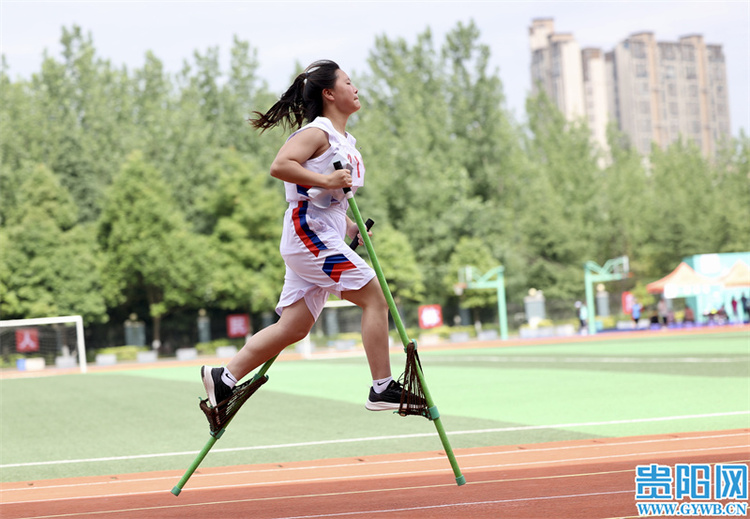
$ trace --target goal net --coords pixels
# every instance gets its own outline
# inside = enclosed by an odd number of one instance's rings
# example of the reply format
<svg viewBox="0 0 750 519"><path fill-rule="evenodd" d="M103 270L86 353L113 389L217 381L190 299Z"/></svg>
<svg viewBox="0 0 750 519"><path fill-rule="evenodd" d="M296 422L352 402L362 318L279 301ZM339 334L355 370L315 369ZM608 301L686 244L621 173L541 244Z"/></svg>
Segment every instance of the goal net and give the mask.
<svg viewBox="0 0 750 519"><path fill-rule="evenodd" d="M82 317L77 316L9 320L0 320L0 352L4 364L15 364L17 369L30 371L43 369L47 366L66 367L79 366L81 373L86 373L86 357Z"/></svg>

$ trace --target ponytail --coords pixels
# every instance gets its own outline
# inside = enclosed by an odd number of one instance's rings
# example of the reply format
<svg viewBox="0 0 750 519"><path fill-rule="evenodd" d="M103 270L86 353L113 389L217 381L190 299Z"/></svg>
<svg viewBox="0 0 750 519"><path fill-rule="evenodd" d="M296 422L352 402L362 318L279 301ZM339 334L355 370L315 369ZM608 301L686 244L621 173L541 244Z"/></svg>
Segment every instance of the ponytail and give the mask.
<svg viewBox="0 0 750 519"><path fill-rule="evenodd" d="M324 89L330 89L334 88L339 67L335 62L327 60L321 60L313 63L294 79L293 83L273 106L264 114L256 111L249 121L252 126L263 131L278 125L290 129L300 129L305 121L310 122L323 113L323 102L322 93Z"/></svg>

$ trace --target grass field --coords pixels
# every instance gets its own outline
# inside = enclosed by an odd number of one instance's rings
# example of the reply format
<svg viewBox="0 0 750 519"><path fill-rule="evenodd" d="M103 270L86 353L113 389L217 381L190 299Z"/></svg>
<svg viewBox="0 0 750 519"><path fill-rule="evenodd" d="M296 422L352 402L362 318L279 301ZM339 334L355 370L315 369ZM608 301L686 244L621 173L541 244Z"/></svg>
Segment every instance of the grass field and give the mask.
<svg viewBox="0 0 750 519"><path fill-rule="evenodd" d="M750 335L746 331L688 335L655 335L625 334L614 339L487 348L483 343L455 349L420 349L425 376L454 448L524 444L561 440L745 428L750 427ZM0 379L0 463L2 482L175 469L184 471L208 438L208 424L197 404L204 394L196 365L164 367L157 365L132 369L29 378ZM433 425L424 418L369 412L363 408L370 382L366 360L360 354L344 357L276 362L269 372L270 380L248 401L203 463L204 467L433 450L442 448ZM402 368L404 357L400 352L392 357L394 370Z"/></svg>

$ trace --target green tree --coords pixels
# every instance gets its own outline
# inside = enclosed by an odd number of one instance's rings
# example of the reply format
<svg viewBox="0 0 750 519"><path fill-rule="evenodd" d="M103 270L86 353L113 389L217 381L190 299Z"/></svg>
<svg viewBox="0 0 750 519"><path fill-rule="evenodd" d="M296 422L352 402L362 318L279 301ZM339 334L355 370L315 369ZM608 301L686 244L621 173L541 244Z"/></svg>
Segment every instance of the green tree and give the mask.
<svg viewBox="0 0 750 519"><path fill-rule="evenodd" d="M526 142L528 169L519 173L515 187L519 203L517 217L528 262L527 275L527 286L543 290L549 299L572 299L580 292L583 278L582 264L596 255L596 229L599 224L598 204L600 173L594 148L591 143L590 134L585 124L567 121L545 94L541 93L527 100L527 110L530 134Z"/></svg>
<svg viewBox="0 0 750 519"><path fill-rule="evenodd" d="M519 140L520 132L509 113L503 108L505 98L498 70L489 71L490 49L486 44L480 43L480 32L473 21L465 25L460 22L454 30L448 33L442 52L445 70L450 70L446 85L450 115L449 134L462 163L469 173L474 194L482 199L503 200L504 188L513 172L517 170L523 159Z"/></svg>
<svg viewBox="0 0 750 519"><path fill-rule="evenodd" d="M199 79L194 77L192 67L187 62L175 80L177 89L173 99L168 104L169 113L165 117L166 131L158 141L159 156L151 159L152 163L163 172L165 179L171 188L171 192L176 202L185 214L186 220L199 227L204 223L196 220L198 213L198 204L214 186L214 181L209 172L209 166L216 158L218 151L212 140L215 125L204 117L211 112L201 106L206 102L203 97L206 87L201 88ZM202 82L208 83L219 78L208 78L213 68L205 68L199 73Z"/></svg>
<svg viewBox="0 0 750 519"><path fill-rule="evenodd" d="M40 113L33 100L33 93L29 87L28 82L12 82L8 74L8 67L3 55L0 67L0 163L0 196L2 200L0 207L0 222L5 220L7 210L11 210L17 204L15 194L21 182L20 174L23 170L24 164L30 161L38 160L40 152L39 145L41 136Z"/></svg>
<svg viewBox="0 0 750 519"><path fill-rule="evenodd" d="M186 61L174 81L171 95L152 108L158 114L164 130L148 137L153 144L144 143L151 161L161 170L172 187L175 198L194 227L203 232L207 224L198 205L216 186L213 163L221 163L223 150L230 148L255 156L260 163L269 165L283 139L260 139L247 122L252 110L264 110L274 102L267 92L265 83L257 77L258 62L254 51L248 43L235 38L231 52L230 69L227 75L221 70L218 47L209 48L203 53L195 50L192 61ZM144 91L144 96L162 98L154 92Z"/></svg>
<svg viewBox="0 0 750 519"><path fill-rule="evenodd" d="M714 230L715 219L722 205L715 190L714 170L694 143L680 140L664 150L654 147L650 156L649 188L646 198L651 210L646 225L647 237L641 252L647 267L645 274L660 276L672 270L684 256L717 251L718 243Z"/></svg>
<svg viewBox="0 0 750 519"><path fill-rule="evenodd" d="M625 255L629 257L631 270L637 273L644 269L640 260L642 248L646 242L647 224L651 217L651 209L648 198L649 184L642 158L635 148L631 146L626 136L611 125L608 129L608 141L611 158L603 172L602 179L598 187L600 204L598 209L602 218L596 233L599 251L597 257L591 259L601 263L609 259Z"/></svg>
<svg viewBox="0 0 750 519"><path fill-rule="evenodd" d="M472 24L452 30L441 52L436 49L429 29L419 35L415 44L410 46L402 39L393 41L380 36L369 59L371 74L361 79L363 107L355 128L365 153L365 160L369 172L361 206L378 221L386 221L406 235L425 274L426 298L441 301L452 295L443 284L449 258L455 249L458 235L483 236L491 242L501 244L499 237L507 220L505 207L500 202L505 176L512 173L504 169L505 147L511 147L509 118L500 109L503 98L501 81L486 70L488 54L486 47L478 43L478 30ZM460 97L463 90L470 91L468 101Z"/></svg>
<svg viewBox="0 0 750 519"><path fill-rule="evenodd" d="M123 70L114 70L108 62L97 58L91 36L84 36L79 26L74 26L70 29L63 28L62 41L62 62L45 55L41 72L33 76L30 88L34 105L35 131L26 135L31 142L23 143L33 149L40 149L33 160L44 162L59 176L62 183L70 192L79 207L79 218L83 221L94 221L98 215L103 191L110 181L131 140L129 120L131 95L127 73Z"/></svg>
<svg viewBox="0 0 750 519"><path fill-rule="evenodd" d="M7 219L0 231L0 244L4 253L0 257L0 312L5 317L27 318L63 315L81 315L87 323L107 321L105 302L102 296L97 257L91 231L87 226L76 225L77 209L70 195L49 169L41 165L27 165L23 171L24 180L15 192L16 204L7 214Z"/></svg>
<svg viewBox="0 0 750 519"><path fill-rule="evenodd" d="M494 258L485 240L477 237L462 237L450 259L450 273L443 279L447 289L452 290L458 281L458 272L466 266L474 267L481 275L491 269L499 266L499 262ZM467 289L460 297L460 305L473 311L474 322L478 321L478 310L491 305L497 305L497 292L485 289Z"/></svg>
<svg viewBox="0 0 750 519"><path fill-rule="evenodd" d="M202 305L207 293L207 265L205 252L208 248L206 239L191 232L160 171L145 161L141 152L134 152L128 158L116 176L107 196L98 229L98 238L103 254L103 291L110 305L131 305L142 299L147 302L153 323L155 341L161 341L160 328L161 319L171 310Z"/></svg>
<svg viewBox="0 0 750 519"><path fill-rule="evenodd" d="M715 190L721 201L718 205L718 210L714 216L713 221L717 252L738 252L747 251L750 246L748 238L750 234L750 139L743 129L738 137L729 141L726 147L720 150L713 165L714 172Z"/></svg>
<svg viewBox="0 0 750 519"><path fill-rule="evenodd" d="M406 235L385 224L382 228L375 229L372 238L376 254L395 302L399 305L409 302L420 302L424 294L424 274L423 270L416 260L416 255ZM367 257L363 247L361 253Z"/></svg>
<svg viewBox="0 0 750 519"><path fill-rule="evenodd" d="M230 53L230 65L229 72L220 93L221 104L220 119L221 134L219 144L223 148L232 147L242 152L254 155L261 164L270 164L278 148L277 141L270 139L260 139L247 122L253 111L264 111L276 101L276 96L271 95L268 91L267 83L258 76L259 61L257 57L257 49L252 48L248 42L235 37Z"/></svg>
<svg viewBox="0 0 750 519"><path fill-rule="evenodd" d="M259 136L246 122L252 110L264 111L276 100L258 74L257 51L235 36L228 71L221 70L218 48L194 52L178 74L168 75L158 57L147 51L142 68L118 69L97 55L91 36L76 26L62 29L60 53L43 55L42 68L29 79L11 80L5 60L0 66L0 242L0 312L18 317L79 312L90 321L106 319L103 296L112 312L148 302L155 324L172 309L210 307L261 312L273 307L284 275L278 251L279 217L284 208L281 187L267 175L268 166L288 134L278 128ZM611 128L607 161L600 157L583 121L568 122L543 94L527 100L528 125L519 126L507 111L499 72L489 69L490 54L474 22L460 23L439 43L426 28L413 43L379 36L369 57L369 70L356 79L363 107L350 122L368 167L367 185L358 194L360 209L377 222L376 244L394 292L404 303L420 300L443 303L452 299L456 262L505 266L507 297L518 302L531 286L543 290L549 300L581 299L583 261L602 261L625 254L638 278L658 278L688 254L746 250L750 226L750 143L744 132L708 160L692 144L682 141L641 158L622 134ZM467 294L474 309L484 303Z"/></svg>
<svg viewBox="0 0 750 519"><path fill-rule="evenodd" d="M160 166L164 163L171 162L174 158L169 143L176 130L173 123L174 115L174 98L173 87L164 69L163 64L150 50L146 53L144 66L134 70L133 75L132 103L133 107L132 118L129 124L135 127L135 147L143 152L145 159Z"/></svg>
<svg viewBox="0 0 750 519"><path fill-rule="evenodd" d="M284 280L284 264L279 252L279 242L281 234L280 219L285 209L283 190L278 182L269 183L270 176L252 159L234 150L224 150L212 167L214 176L218 179L216 188L202 204L207 218L211 218L210 243L210 303L216 307L228 310L244 310L258 313L274 309Z"/></svg>

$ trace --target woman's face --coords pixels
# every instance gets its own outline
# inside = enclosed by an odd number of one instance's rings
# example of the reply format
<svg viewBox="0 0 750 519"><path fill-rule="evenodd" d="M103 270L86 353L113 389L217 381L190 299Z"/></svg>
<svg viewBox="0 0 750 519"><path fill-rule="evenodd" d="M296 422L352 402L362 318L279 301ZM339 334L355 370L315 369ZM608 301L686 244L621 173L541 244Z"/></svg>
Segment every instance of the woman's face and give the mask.
<svg viewBox="0 0 750 519"><path fill-rule="evenodd" d="M344 71L339 69L337 72L337 79L333 90L334 96L333 101L337 108L343 112L349 114L353 113L359 110L361 106L358 97L358 89L352 83L349 77Z"/></svg>

